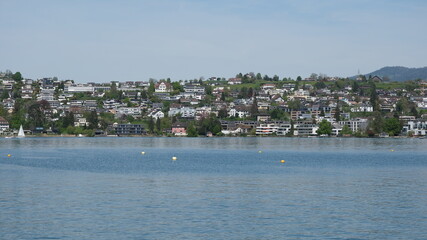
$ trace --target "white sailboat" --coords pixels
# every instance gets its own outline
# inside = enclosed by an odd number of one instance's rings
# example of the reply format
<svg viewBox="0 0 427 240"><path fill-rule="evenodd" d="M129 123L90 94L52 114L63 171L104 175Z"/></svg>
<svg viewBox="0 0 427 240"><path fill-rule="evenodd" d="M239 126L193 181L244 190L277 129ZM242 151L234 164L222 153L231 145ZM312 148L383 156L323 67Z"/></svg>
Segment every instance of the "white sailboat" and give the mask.
<svg viewBox="0 0 427 240"><path fill-rule="evenodd" d="M17 137L20 138L24 138L25 136L25 134L22 126L21 124Z"/></svg>

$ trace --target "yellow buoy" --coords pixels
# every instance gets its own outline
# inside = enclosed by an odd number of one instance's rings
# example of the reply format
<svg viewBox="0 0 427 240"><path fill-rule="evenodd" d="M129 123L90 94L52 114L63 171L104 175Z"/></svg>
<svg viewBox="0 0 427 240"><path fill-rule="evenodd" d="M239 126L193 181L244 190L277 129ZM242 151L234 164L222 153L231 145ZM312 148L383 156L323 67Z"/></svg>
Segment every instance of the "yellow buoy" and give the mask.
<svg viewBox="0 0 427 240"><path fill-rule="evenodd" d="M261 149L259 152L258 150L258 153L262 153Z"/></svg>
<svg viewBox="0 0 427 240"><path fill-rule="evenodd" d="M141 152L142 155L146 154L144 153L146 152Z"/></svg>
<svg viewBox="0 0 427 240"><path fill-rule="evenodd" d="M11 154L8 154L7 157L11 157Z"/></svg>
<svg viewBox="0 0 427 240"><path fill-rule="evenodd" d="M282 160L279 162L284 163L285 163L285 160Z"/></svg>
<svg viewBox="0 0 427 240"><path fill-rule="evenodd" d="M172 157L173 162L174 161L177 160L177 157L173 156L175 157Z"/></svg>
<svg viewBox="0 0 427 240"><path fill-rule="evenodd" d="M395 150L393 149L389 150L393 152Z"/></svg>

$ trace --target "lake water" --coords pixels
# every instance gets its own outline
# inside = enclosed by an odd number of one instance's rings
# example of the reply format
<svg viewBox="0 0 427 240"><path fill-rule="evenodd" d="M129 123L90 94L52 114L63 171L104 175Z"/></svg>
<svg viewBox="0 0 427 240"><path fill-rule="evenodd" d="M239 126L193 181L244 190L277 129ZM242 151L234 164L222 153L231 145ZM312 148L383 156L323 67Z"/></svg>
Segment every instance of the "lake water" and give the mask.
<svg viewBox="0 0 427 240"><path fill-rule="evenodd" d="M249 138L46 138L0 139L0 239L427 239L427 139L285 138Z"/></svg>

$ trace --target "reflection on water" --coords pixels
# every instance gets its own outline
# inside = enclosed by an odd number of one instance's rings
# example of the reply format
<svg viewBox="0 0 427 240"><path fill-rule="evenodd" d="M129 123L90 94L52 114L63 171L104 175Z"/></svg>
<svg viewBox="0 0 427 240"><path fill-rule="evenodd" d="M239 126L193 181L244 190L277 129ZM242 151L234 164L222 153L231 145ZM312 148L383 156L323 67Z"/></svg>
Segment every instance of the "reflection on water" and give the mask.
<svg viewBox="0 0 427 240"><path fill-rule="evenodd" d="M427 234L425 217L427 213L427 176L426 141L419 139L338 139L240 138L28 138L24 139L0 139L0 239L289 239L424 239ZM172 161L171 156L177 156L178 161ZM287 159L285 164L280 163L280 159Z"/></svg>
<svg viewBox="0 0 427 240"><path fill-rule="evenodd" d="M257 148L261 149L284 150L313 151L357 151L361 150L365 151L388 150L393 149L401 151L425 151L427 144L426 139L407 139L349 138L266 138L257 137L235 138L230 138L226 137L220 138L177 138L155 137L144 137L138 138L133 138L36 138L14 139L0 139L1 148L17 148L21 147L28 148L105 148L128 147L132 148L136 147L155 148L196 148L235 149L252 149Z"/></svg>

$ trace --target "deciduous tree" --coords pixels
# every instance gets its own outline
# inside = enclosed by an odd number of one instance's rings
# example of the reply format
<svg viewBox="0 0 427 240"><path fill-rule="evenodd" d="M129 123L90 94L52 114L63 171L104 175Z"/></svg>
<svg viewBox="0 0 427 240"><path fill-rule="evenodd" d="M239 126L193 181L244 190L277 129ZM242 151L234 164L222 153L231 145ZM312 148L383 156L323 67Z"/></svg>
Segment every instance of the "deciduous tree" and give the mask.
<svg viewBox="0 0 427 240"><path fill-rule="evenodd" d="M319 123L319 129L317 130L317 134L319 135L323 135L325 134L330 135L332 132L332 124L326 120L325 119L323 120Z"/></svg>

